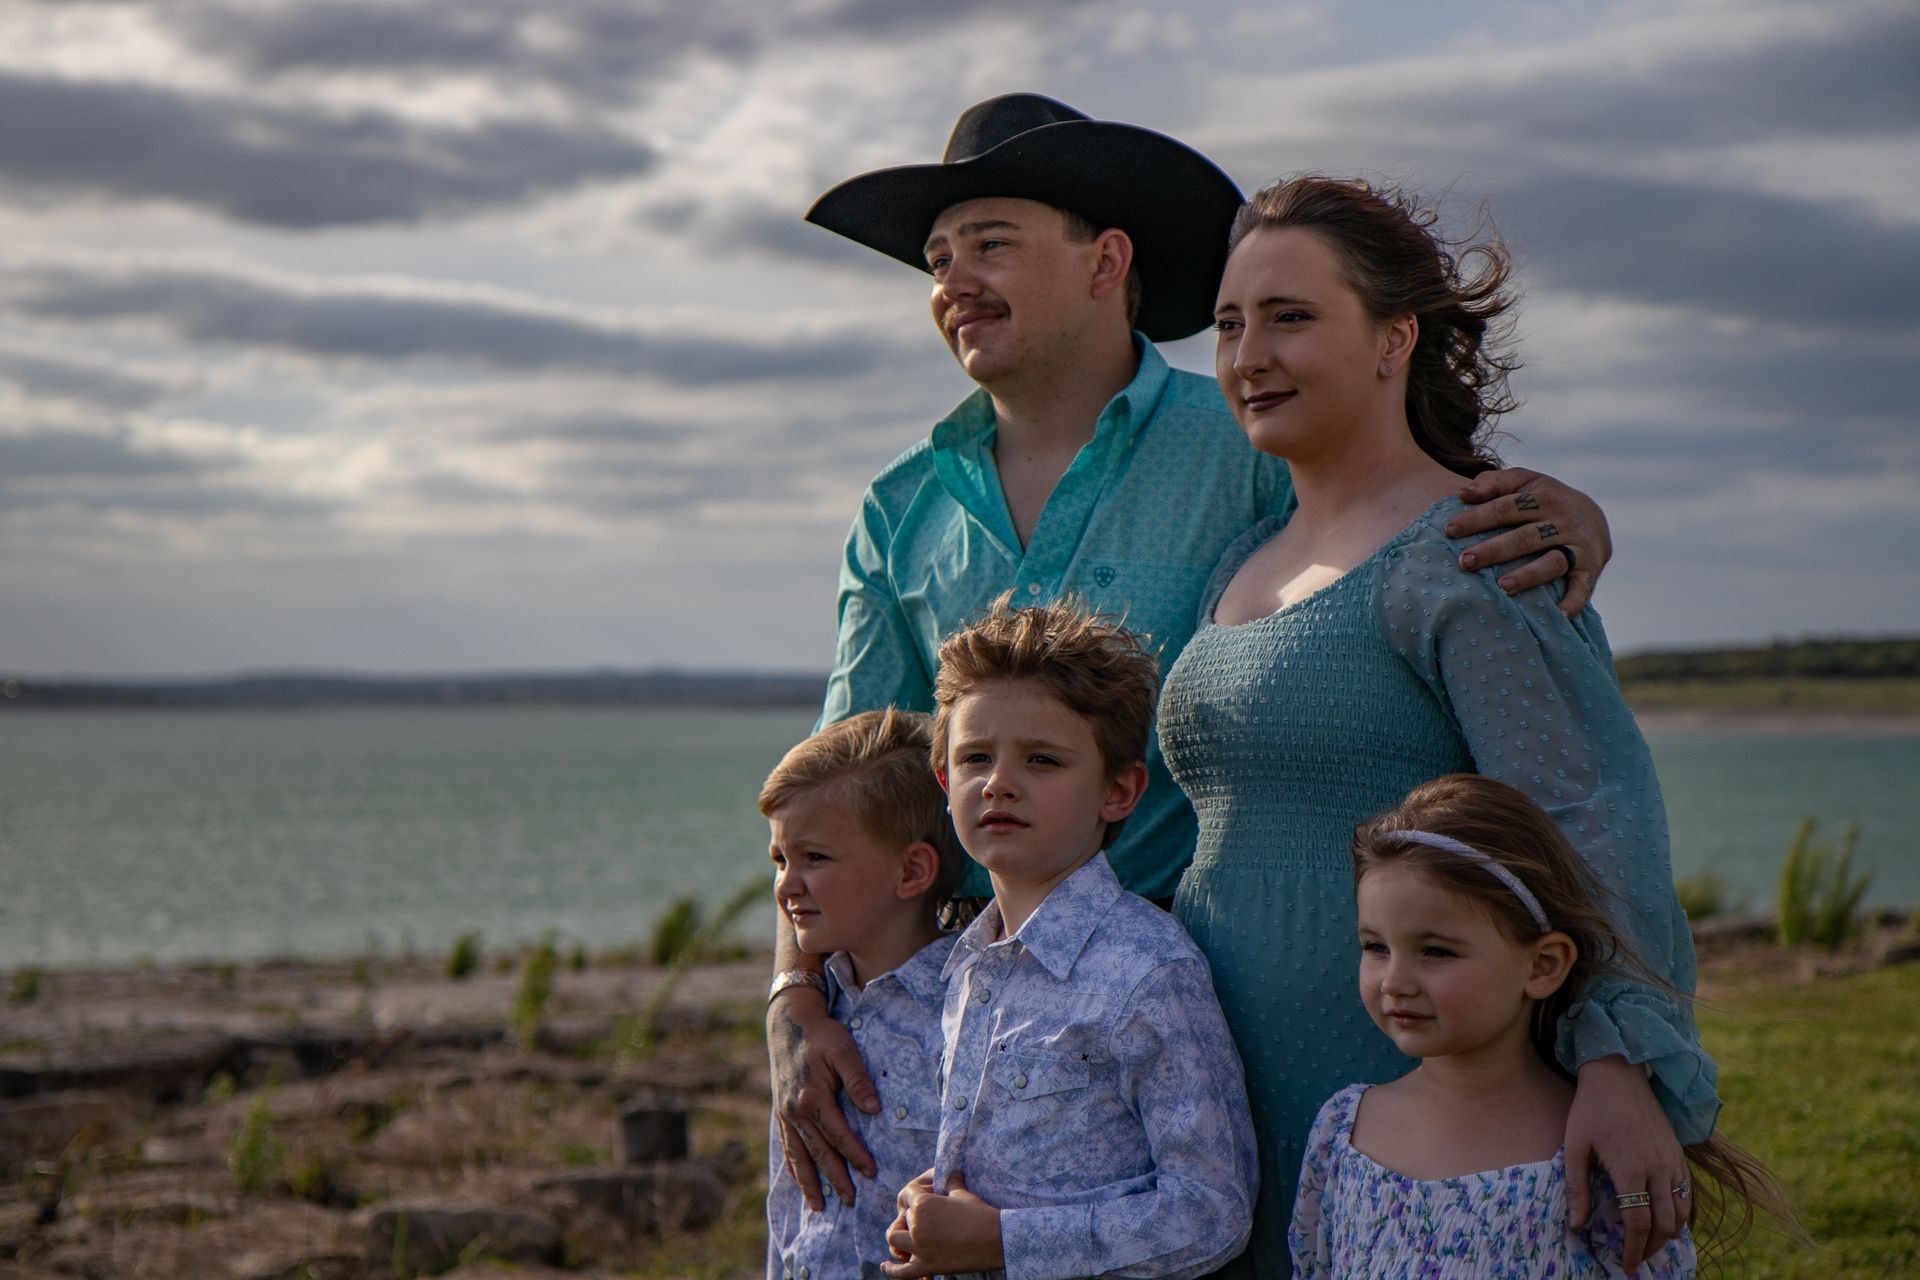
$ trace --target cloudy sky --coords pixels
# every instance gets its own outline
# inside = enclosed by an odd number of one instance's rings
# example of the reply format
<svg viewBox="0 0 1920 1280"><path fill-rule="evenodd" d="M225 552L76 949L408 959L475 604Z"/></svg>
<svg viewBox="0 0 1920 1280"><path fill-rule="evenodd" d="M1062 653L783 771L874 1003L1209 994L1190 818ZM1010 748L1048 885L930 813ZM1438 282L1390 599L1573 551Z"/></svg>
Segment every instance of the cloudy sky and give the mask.
<svg viewBox="0 0 1920 1280"><path fill-rule="evenodd" d="M1487 207L1519 255L1527 296L1510 461L1555 472L1603 501L1619 545L1600 600L1620 648L1818 633L1920 631L1920 439L1909 381L1920 357L1920 16L1911 0L1768 4L1694 0L1372 0L1367 4L829 0L407 0L170 0L166 3L0 2L0 668L12 673L179 674L290 667L398 671L659 664L821 669L830 658L837 551L864 482L967 390L926 316L924 277L799 221L813 195L866 168L936 159L958 110L994 93L1030 88L1192 141L1247 186L1302 168L1386 178L1434 195L1457 227ZM1211 369L1205 340L1172 348L1176 363Z"/></svg>

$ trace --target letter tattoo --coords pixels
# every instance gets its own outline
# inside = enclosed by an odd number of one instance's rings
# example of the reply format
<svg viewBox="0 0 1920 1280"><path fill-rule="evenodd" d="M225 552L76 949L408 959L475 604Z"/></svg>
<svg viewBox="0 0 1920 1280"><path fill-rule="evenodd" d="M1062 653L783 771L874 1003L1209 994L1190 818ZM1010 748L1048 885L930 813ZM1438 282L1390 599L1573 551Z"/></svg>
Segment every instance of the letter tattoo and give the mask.
<svg viewBox="0 0 1920 1280"><path fill-rule="evenodd" d="M1556 523L1547 522L1537 526L1537 532L1543 542L1557 535L1559 531Z"/></svg>
<svg viewBox="0 0 1920 1280"><path fill-rule="evenodd" d="M1523 492L1515 495L1515 506L1517 510L1530 512L1538 510L1540 505L1537 497L1530 492Z"/></svg>

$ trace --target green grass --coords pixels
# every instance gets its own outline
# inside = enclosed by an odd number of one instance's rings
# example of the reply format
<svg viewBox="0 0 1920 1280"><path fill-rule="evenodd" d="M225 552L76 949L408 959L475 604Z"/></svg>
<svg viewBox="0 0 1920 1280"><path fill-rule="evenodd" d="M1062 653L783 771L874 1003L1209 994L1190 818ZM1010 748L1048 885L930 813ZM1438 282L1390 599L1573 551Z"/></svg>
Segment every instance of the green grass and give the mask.
<svg viewBox="0 0 1920 1280"><path fill-rule="evenodd" d="M1795 1248L1765 1233L1748 1242L1739 1259L1756 1280L1920 1276L1920 966L1907 966L1808 985L1755 989L1698 1010L1703 1039L1719 1063L1724 1110L1720 1131L1767 1162L1791 1194L1820 1249Z"/></svg>

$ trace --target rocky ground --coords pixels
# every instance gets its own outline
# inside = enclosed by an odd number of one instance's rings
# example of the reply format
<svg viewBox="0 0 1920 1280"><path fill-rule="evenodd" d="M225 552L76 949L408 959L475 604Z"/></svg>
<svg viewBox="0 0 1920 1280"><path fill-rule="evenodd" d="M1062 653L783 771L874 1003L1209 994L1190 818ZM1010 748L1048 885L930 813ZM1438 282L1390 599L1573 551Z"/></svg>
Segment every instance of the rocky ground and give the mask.
<svg viewBox="0 0 1920 1280"><path fill-rule="evenodd" d="M763 1180L766 1087L760 999L769 966L763 958L691 968L676 976L671 1000L658 1000L669 971L633 963L558 969L548 998L529 1007L513 956L459 981L446 976L444 960L98 971L12 977L14 1001L0 1008L0 1280L64 1277L220 1280L367 1280L449 1273L466 1280L492 1276L750 1274Z"/></svg>
<svg viewBox="0 0 1920 1280"><path fill-rule="evenodd" d="M443 1274L466 1280L576 1276L693 1277L722 1280L759 1274L767 1086L761 1026L765 957L671 971L630 961L556 967L549 996L530 1005L523 995L526 956L502 956L456 981L442 958L6 975L14 999L0 1007L0 1280L373 1280ZM1722 917L1697 927L1703 998L1920 959L1920 935L1902 914L1883 913L1857 944L1836 953L1776 948L1765 918Z"/></svg>

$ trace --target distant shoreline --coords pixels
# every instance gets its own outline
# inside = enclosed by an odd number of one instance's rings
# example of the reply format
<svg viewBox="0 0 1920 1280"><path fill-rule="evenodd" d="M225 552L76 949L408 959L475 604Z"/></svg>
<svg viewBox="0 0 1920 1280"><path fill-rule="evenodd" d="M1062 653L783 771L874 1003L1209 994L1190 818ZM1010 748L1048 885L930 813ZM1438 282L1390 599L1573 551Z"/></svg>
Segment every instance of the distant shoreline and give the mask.
<svg viewBox="0 0 1920 1280"><path fill-rule="evenodd" d="M1887 736L1892 737L1920 735L1920 714L1841 711L1809 711L1689 709L1664 706L1656 709L1634 710L1635 720L1644 732L1705 732L1730 734L1783 735Z"/></svg>

